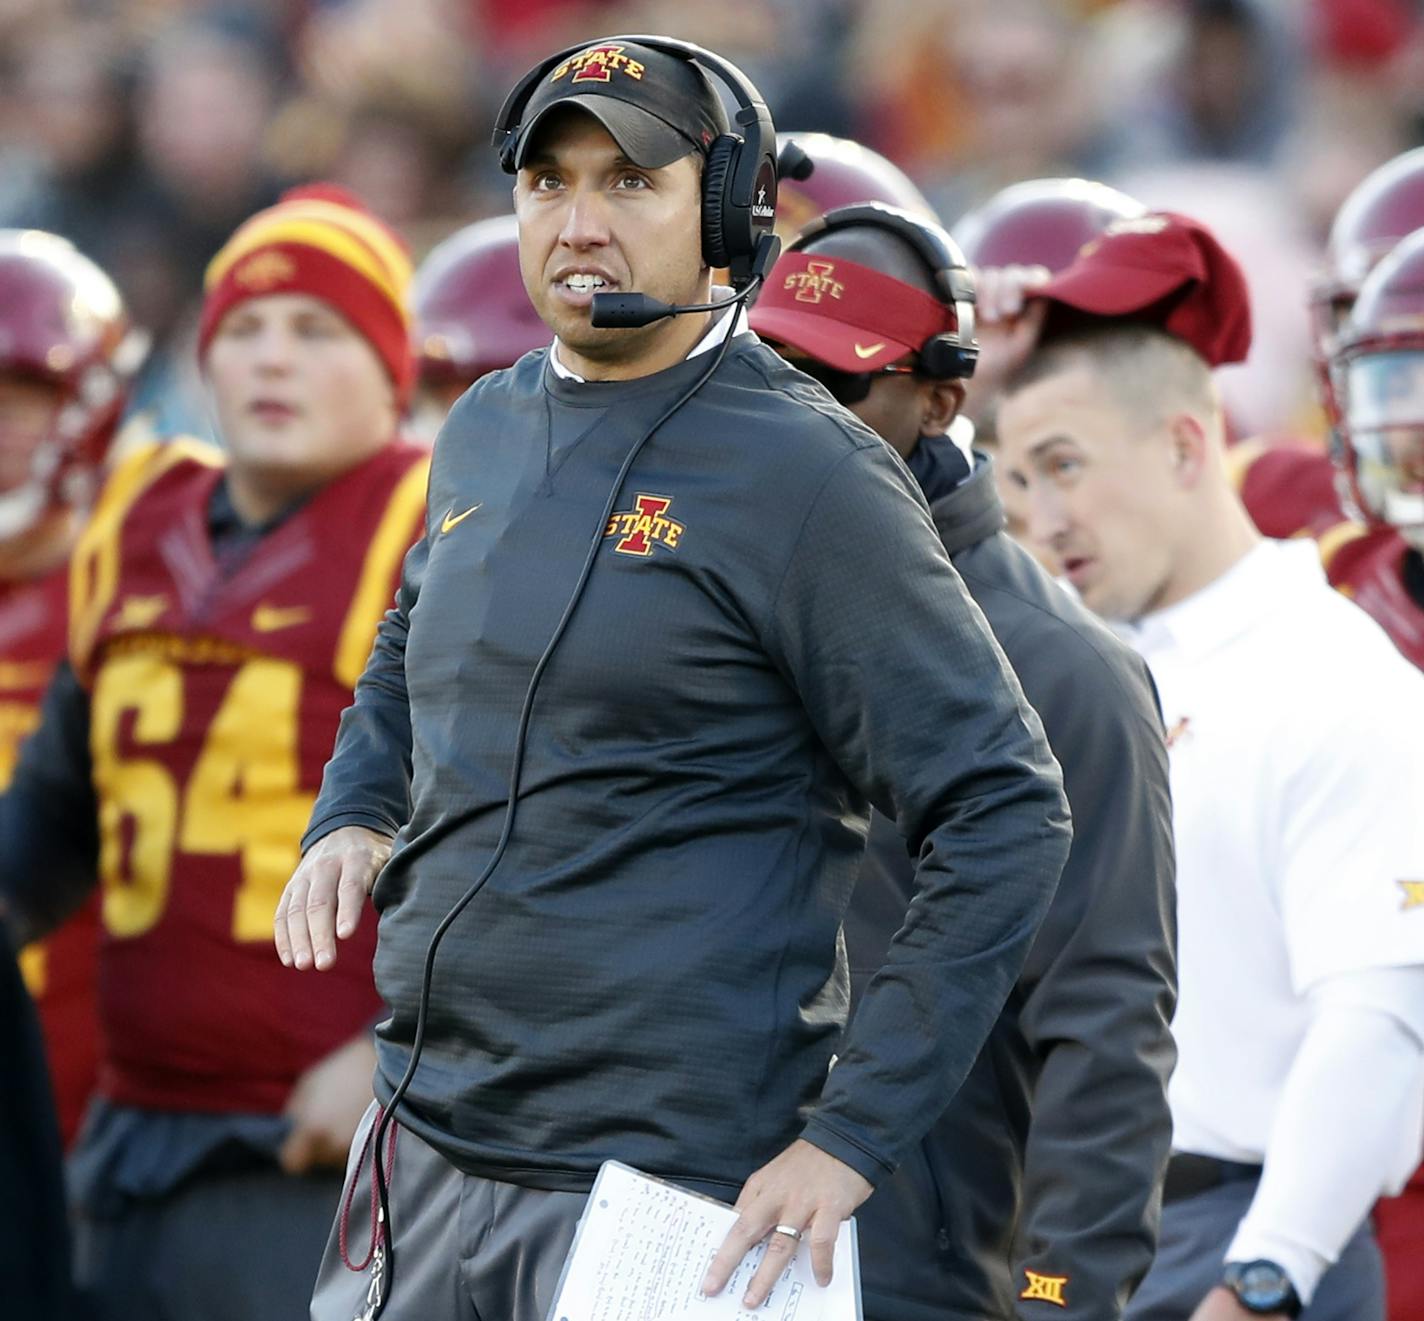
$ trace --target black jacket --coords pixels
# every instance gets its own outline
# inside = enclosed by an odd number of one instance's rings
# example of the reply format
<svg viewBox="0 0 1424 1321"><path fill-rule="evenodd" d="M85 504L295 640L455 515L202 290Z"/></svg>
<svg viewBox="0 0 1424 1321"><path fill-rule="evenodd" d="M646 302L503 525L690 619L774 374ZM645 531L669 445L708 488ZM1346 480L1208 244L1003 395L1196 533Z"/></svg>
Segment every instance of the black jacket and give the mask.
<svg viewBox="0 0 1424 1321"><path fill-rule="evenodd" d="M928 1137L860 1211L860 1239L868 1321L984 1321L992 1317L1114 1319L1152 1261L1171 1126L1164 1088L1176 1056L1168 1025L1175 1001L1174 863L1167 763L1154 687L1144 664L1054 583L1006 533L989 463L981 457L972 475L958 449L942 440L923 442L911 460L946 548L1011 661L1060 761L1074 822L1074 841L1060 886L1022 975L971 1074ZM878 817L846 927L855 991L862 989L901 921L913 867L893 823Z"/></svg>
<svg viewBox="0 0 1424 1321"><path fill-rule="evenodd" d="M970 1067L1022 965L1067 853L1069 835L1059 773L1011 670L944 553L916 483L879 439L750 335L738 340L701 389L655 431L605 514L614 479L634 443L708 368L702 357L634 381L579 384L556 378L541 351L481 381L455 406L434 448L425 540L409 554L403 585L344 718L307 839L352 822L401 832L372 896L380 917L375 977L392 1015L379 1029L377 1094L384 1100L408 1066L431 932L496 854L525 693L586 562L594 566L533 703L509 848L441 944L430 987L428 1029L401 1120L463 1170L532 1187L586 1188L608 1157L729 1194L799 1134L876 1180L887 1175ZM839 927L863 857L870 802L897 816L918 850L914 908L827 1081L849 998Z"/></svg>
<svg viewBox="0 0 1424 1321"><path fill-rule="evenodd" d="M4 1208L0 1233L0 1296L6 1321L62 1321L70 1316L69 1245L61 1171L61 1149L38 1022L11 951L9 930L0 925L0 1072L0 1203Z"/></svg>

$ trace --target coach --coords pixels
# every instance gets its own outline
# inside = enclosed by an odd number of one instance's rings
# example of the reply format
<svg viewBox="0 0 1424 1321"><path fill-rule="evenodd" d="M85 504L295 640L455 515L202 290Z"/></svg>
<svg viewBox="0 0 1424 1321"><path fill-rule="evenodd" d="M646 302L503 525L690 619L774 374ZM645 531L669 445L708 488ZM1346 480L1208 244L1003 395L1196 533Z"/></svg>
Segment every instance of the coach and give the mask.
<svg viewBox="0 0 1424 1321"><path fill-rule="evenodd" d="M1165 1088L1175 1053L1168 1025L1176 994L1174 861L1166 747L1155 694L1145 663L1048 577L1009 535L989 459L963 450L946 435L963 400L968 318L948 292L963 262L940 228L892 207L860 205L837 208L809 226L780 261L750 320L757 331L879 433L905 459L927 500L944 545L1019 676L1061 764L1075 835L1059 887L1021 975L967 1081L919 1145L858 1213L866 1314L870 1321L978 1321L1061 1317L1068 1321L1112 1321L1152 1263L1171 1127ZM878 815L845 925L854 997L863 991L900 924L915 870L894 822ZM803 273L816 268L839 282L839 298L798 299Z"/></svg>
<svg viewBox="0 0 1424 1321"><path fill-rule="evenodd" d="M386 1316L542 1318L591 1179L609 1157L738 1202L742 1213L707 1282L717 1292L746 1249L770 1234L768 1256L744 1296L755 1308L804 1231L823 1280L838 1225L892 1168L966 1075L1020 968L1071 841L1059 776L1036 717L941 546L914 482L881 441L749 333L735 309L611 331L591 326L593 293L637 291L679 305L708 299L712 264L743 259L722 233L728 123L705 69L730 82L747 112L750 85L716 57L655 39L610 40L546 61L506 108L524 282L556 342L478 383L456 406L435 447L427 527L340 732L297 869L276 916L279 952L300 967L328 967L369 889L380 917L376 975L391 1015L379 1030L377 1096L387 1101L409 1064L433 931L494 857L499 860L434 957L423 1051L402 1105L391 1177L391 1250L399 1263ZM901 822L919 859L914 901L828 1077L848 998L839 926L863 852L871 802ZM343 1268L333 1233L312 1313L348 1321L368 1282ZM770 120L739 115L751 151L771 152Z"/></svg>

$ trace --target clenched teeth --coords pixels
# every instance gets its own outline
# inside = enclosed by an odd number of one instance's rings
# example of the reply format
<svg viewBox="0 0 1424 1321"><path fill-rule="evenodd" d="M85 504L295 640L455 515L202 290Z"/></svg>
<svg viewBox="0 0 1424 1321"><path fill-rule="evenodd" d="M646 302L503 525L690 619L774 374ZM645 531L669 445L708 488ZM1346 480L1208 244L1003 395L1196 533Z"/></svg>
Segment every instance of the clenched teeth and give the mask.
<svg viewBox="0 0 1424 1321"><path fill-rule="evenodd" d="M591 274L575 273L565 277L563 282L570 291L576 293L585 293L605 287L606 282L603 277Z"/></svg>

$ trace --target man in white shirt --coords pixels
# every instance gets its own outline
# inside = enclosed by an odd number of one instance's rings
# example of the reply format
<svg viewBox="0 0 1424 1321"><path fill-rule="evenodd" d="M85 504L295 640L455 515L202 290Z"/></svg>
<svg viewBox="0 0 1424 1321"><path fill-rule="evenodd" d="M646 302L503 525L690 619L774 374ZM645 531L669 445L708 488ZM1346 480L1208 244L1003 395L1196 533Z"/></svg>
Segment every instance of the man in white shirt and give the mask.
<svg viewBox="0 0 1424 1321"><path fill-rule="evenodd" d="M1170 1092L1175 1131L1158 1258L1127 1314L1142 1321L1208 1321L1297 1314L1313 1321L1380 1321L1384 1288L1367 1212L1376 1198L1401 1186L1418 1157L1424 1087L1424 676L1403 660L1371 619L1327 586L1313 545L1263 541L1240 504L1226 470L1223 420L1209 369L1244 353L1250 324L1240 269L1196 223L1160 215L1115 226L1040 292L1049 300L1044 336L1008 384L998 415L1003 466L1024 494L1030 534L1091 608L1116 623L1153 669L1169 734L1178 862L1180 997L1174 1028L1181 1054Z"/></svg>

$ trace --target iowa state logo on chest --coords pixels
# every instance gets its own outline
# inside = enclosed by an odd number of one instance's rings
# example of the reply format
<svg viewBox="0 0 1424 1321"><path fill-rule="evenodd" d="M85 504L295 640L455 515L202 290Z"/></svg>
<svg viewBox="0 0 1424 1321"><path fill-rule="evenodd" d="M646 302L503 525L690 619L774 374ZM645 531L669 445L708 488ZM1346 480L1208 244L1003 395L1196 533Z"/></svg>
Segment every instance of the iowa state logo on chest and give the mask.
<svg viewBox="0 0 1424 1321"><path fill-rule="evenodd" d="M642 557L651 556L655 545L669 551L676 551L685 528L682 523L668 516L672 497L640 493L635 497L633 509L612 513L604 534L605 538L617 537L613 550L618 553Z"/></svg>

